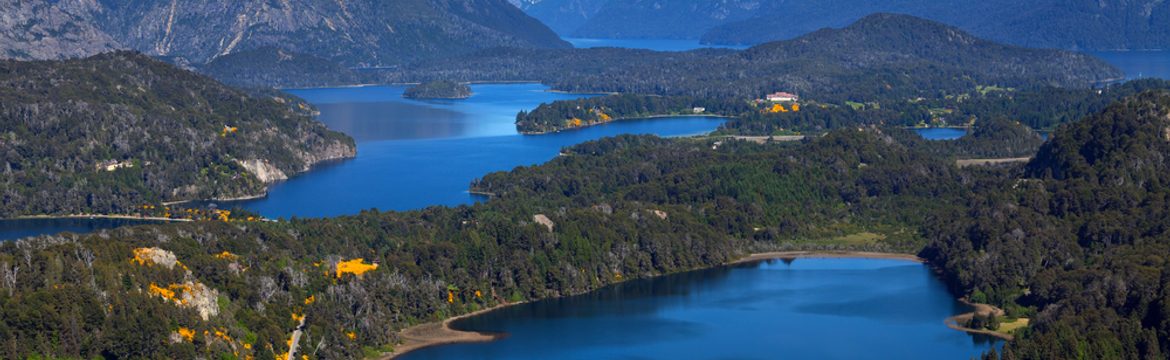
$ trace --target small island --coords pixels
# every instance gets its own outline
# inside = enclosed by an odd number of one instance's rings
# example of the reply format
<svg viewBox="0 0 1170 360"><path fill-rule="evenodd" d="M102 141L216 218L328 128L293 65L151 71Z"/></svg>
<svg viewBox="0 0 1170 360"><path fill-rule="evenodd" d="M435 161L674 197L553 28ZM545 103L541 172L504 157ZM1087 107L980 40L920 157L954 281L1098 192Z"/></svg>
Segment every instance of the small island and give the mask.
<svg viewBox="0 0 1170 360"><path fill-rule="evenodd" d="M416 99L465 99L470 97L472 93L470 88L467 84L444 80L442 81L435 81L427 82L412 86L403 93L403 98Z"/></svg>

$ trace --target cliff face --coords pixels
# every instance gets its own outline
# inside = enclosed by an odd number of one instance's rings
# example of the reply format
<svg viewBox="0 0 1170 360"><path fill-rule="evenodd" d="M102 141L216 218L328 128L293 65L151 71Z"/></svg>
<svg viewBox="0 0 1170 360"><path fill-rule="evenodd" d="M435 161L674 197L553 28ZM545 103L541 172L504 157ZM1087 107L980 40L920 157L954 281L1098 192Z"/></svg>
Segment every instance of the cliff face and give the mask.
<svg viewBox="0 0 1170 360"><path fill-rule="evenodd" d="M47 59L84 56L118 48L117 41L100 29L91 20L94 13L101 9L94 1L74 1L58 2L15 0L0 0L0 41L0 57L22 59Z"/></svg>
<svg viewBox="0 0 1170 360"><path fill-rule="evenodd" d="M0 216L43 213L105 212L121 214L147 202L251 196L265 193L267 184L304 171L321 162L355 156L353 140L311 119L305 105L266 95L249 95L202 76L138 54L121 51L78 60L29 62L0 61L0 170Z"/></svg>
<svg viewBox="0 0 1170 360"><path fill-rule="evenodd" d="M350 66L383 65L429 57L455 54L488 47L568 47L554 33L504 0L401 0L389 1L367 0L348 1L334 0L206 0L195 2L172 0L90 0L65 2L2 0L6 16L0 19L0 40L0 48L5 57L19 59L56 59L90 55L112 49L133 49L150 55L170 58L177 63L202 64L221 56L264 47L274 47L324 58Z"/></svg>

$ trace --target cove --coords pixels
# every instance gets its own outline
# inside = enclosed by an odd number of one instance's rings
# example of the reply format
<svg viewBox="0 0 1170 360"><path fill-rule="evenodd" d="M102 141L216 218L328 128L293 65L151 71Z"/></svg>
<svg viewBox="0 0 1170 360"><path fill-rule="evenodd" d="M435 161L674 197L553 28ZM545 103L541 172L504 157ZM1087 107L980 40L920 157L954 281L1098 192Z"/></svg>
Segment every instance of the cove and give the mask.
<svg viewBox="0 0 1170 360"><path fill-rule="evenodd" d="M403 355L401 359L616 359L775 359L780 358L815 359L899 358L956 359L975 357L999 343L993 339L952 330L943 325L944 318L969 310L955 300L925 264L900 260L847 258L805 258L792 260L769 260L631 281L579 296L540 301L508 307L453 322L452 327L458 330L508 334L503 339L486 343L452 344L420 349Z"/></svg>

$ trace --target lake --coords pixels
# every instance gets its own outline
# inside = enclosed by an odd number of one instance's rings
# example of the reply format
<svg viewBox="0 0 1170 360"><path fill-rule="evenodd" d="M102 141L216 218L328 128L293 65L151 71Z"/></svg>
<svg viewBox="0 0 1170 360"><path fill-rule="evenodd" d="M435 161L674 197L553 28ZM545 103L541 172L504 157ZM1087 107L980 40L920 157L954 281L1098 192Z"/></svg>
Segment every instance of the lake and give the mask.
<svg viewBox="0 0 1170 360"><path fill-rule="evenodd" d="M1152 78L1170 79L1170 51L1164 50L1159 50L1155 51L1113 51L1089 52L1089 54L1096 56L1117 67L1125 73L1128 79L1145 78L1154 77Z"/></svg>
<svg viewBox="0 0 1170 360"><path fill-rule="evenodd" d="M963 128L915 128L913 130L925 139L930 140L952 140L960 138L967 134L967 129Z"/></svg>
<svg viewBox="0 0 1170 360"><path fill-rule="evenodd" d="M541 84L475 84L472 97L464 100L419 101L401 98L405 86L379 86L286 90L316 105L322 113L318 118L330 128L354 136L359 152L356 159L326 164L284 182L272 185L267 198L237 202L215 202L219 208L242 207L272 218L321 217L354 214L366 209L409 210L430 206L467 204L485 199L467 192L471 181L491 172L509 170L517 166L540 164L553 158L565 147L604 137L625 134L656 134L662 136L679 136L703 134L712 131L722 123L723 119L704 117L661 118L649 120L628 120L576 130L536 136L518 135L514 124L516 112L530 110L542 103L594 95L551 92ZM0 230L0 240L65 231L85 232L89 229L110 228L127 224L100 220L72 219L61 223L21 220L13 220ZM213 202L196 202L196 206L208 205Z"/></svg>
<svg viewBox="0 0 1170 360"><path fill-rule="evenodd" d="M942 323L945 318L969 310L953 298L926 265L902 260L868 259L797 259L789 262L777 260L703 270L623 283L580 296L522 304L453 322L454 329L509 334L504 339L489 343L455 344L421 349L404 355L403 359L767 359L787 358L804 359L910 358L933 359L964 359L977 356L995 345L998 341L949 329Z"/></svg>
<svg viewBox="0 0 1170 360"><path fill-rule="evenodd" d="M87 219L75 218L49 219L0 219L0 241L11 240L45 234L54 234L63 232L86 233L103 229L109 229L124 226L162 223L158 221L123 219L107 219L103 218Z"/></svg>
<svg viewBox="0 0 1170 360"><path fill-rule="evenodd" d="M469 183L487 173L543 163L555 157L563 147L618 134L656 134L662 136L696 135L711 132L722 123L723 119L704 117L685 117L645 120L627 120L575 130L543 135L529 136L517 134L514 124L516 112L530 110L541 103L589 96L550 92L540 84L485 84L472 86L473 96L465 100L417 101L400 98L404 87L396 86L298 90L288 91L318 106L321 112L320 120L331 128L354 136L358 146L357 159L327 165L271 187L268 198L218 205L222 207L240 206L268 217L323 217L357 213L365 209L408 210L437 205L456 205L472 203L483 198L468 193Z"/></svg>

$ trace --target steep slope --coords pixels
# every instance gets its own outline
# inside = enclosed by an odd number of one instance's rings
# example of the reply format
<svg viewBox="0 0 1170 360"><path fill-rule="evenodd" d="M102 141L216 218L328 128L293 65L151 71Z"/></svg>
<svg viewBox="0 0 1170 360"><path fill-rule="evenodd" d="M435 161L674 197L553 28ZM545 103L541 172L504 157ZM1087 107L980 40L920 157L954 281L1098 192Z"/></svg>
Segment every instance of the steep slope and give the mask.
<svg viewBox="0 0 1170 360"><path fill-rule="evenodd" d="M24 62L0 61L0 154L4 154L0 169L1 217L40 213L61 214L91 212L126 213L146 203L175 200L237 197L263 194L267 184L306 170L318 162L355 156L353 140L327 129L307 115L309 108L293 99L253 97L212 80L136 53L116 52L79 60Z"/></svg>
<svg viewBox="0 0 1170 360"><path fill-rule="evenodd" d="M94 12L99 11L100 6L92 2L77 1L59 2L15 0L0 0L0 46L0 58L29 59L48 59L84 56L119 48L117 41L101 30L91 19Z"/></svg>
<svg viewBox="0 0 1170 360"><path fill-rule="evenodd" d="M150 55L167 57L178 63L202 64L220 56L262 48L277 48L296 53L303 53L350 66L387 65L424 58L457 54L476 49L500 46L529 47L568 47L554 33L504 0L458 0L334 1L328 0L248 1L210 0L195 2L140 0L101 0L77 5L73 2L55 2L32 5L22 4L12 9L13 21L8 21L2 32L13 39L43 36L39 43L47 45L37 52L18 51L29 46L24 42L3 43L9 56L20 59L51 59L85 55L108 48L130 48ZM28 34L26 28L38 29L45 20L63 18L49 24L68 32L42 31L43 35ZM84 46L91 38L109 38L117 42L108 46ZM60 12L71 16L49 17Z"/></svg>

